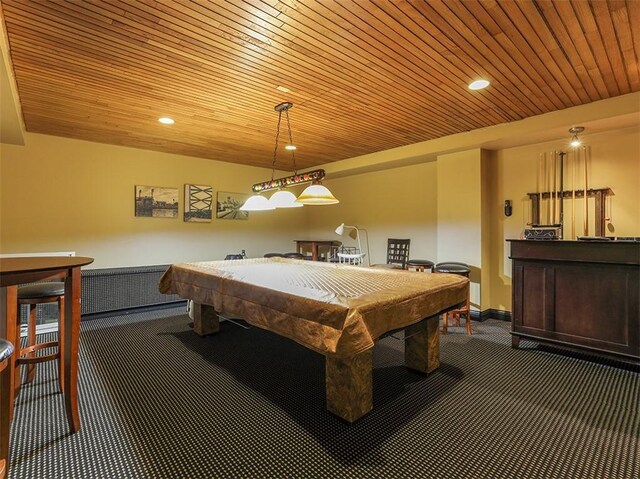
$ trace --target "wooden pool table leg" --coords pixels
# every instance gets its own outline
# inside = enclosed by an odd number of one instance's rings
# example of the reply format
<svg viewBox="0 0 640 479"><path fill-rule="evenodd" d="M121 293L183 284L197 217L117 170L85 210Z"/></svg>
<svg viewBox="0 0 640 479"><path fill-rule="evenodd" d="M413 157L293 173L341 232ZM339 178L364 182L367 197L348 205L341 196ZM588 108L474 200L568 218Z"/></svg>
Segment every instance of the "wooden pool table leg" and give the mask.
<svg viewBox="0 0 640 479"><path fill-rule="evenodd" d="M372 409L373 405L372 374L372 349L368 349L356 355L345 358L330 356L325 356L326 372L326 401L328 410L348 422L354 422Z"/></svg>
<svg viewBox="0 0 640 479"><path fill-rule="evenodd" d="M428 373L438 368L440 364L439 353L439 317L436 315L409 326L405 330L405 366L424 373Z"/></svg>
<svg viewBox="0 0 640 479"><path fill-rule="evenodd" d="M194 314L194 332L201 336L217 333L219 330L219 319L218 314L212 306L193 302Z"/></svg>

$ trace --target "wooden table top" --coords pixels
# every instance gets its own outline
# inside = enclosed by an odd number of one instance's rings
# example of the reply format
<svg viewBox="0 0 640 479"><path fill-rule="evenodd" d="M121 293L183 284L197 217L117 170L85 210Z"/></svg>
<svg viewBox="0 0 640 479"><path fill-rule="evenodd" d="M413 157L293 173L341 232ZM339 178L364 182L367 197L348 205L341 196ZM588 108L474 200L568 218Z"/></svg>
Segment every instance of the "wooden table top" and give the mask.
<svg viewBox="0 0 640 479"><path fill-rule="evenodd" d="M308 243L327 244L341 244L341 242L336 240L293 240L297 243Z"/></svg>
<svg viewBox="0 0 640 479"><path fill-rule="evenodd" d="M47 257L18 257L4 258L0 259L0 286L4 287L21 282L22 274L39 272L58 271L70 268L85 266L93 262L94 258L73 256L59 256L53 257L49 256Z"/></svg>

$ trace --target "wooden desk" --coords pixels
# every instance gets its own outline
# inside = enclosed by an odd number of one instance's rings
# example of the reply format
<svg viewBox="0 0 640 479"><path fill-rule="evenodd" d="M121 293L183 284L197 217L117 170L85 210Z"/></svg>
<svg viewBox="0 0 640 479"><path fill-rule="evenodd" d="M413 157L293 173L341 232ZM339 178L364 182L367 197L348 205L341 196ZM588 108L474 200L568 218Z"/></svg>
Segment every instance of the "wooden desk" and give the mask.
<svg viewBox="0 0 640 479"><path fill-rule="evenodd" d="M20 330L18 326L17 285L27 283L53 279L63 278L65 286L64 334L62 357L64 378L63 383L63 391L68 424L72 433L80 430L80 420L78 408L77 388L79 336L80 330L81 267L94 262L93 258L83 257L18 257L0 259L0 336L12 342L18 352L20 341ZM10 417L12 417L14 397L15 382L19 380L16 369L16 360L19 355L16 351L9 360L10 378Z"/></svg>
<svg viewBox="0 0 640 479"><path fill-rule="evenodd" d="M303 254L303 249L310 246L312 253L312 260L316 261L320 259L319 249L322 247L326 247L328 250L328 254L327 259L332 255L332 249L337 249L342 243L338 241L330 240L294 240L297 245L297 252Z"/></svg>

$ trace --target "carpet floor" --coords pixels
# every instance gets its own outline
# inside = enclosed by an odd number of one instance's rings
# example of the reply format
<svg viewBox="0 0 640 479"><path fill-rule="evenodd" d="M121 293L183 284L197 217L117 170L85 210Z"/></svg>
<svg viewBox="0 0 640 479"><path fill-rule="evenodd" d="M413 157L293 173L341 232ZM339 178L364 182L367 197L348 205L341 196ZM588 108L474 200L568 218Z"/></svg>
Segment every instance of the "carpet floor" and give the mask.
<svg viewBox="0 0 640 479"><path fill-rule="evenodd" d="M11 435L10 479L69 478L73 479L124 478L597 478L640 478L640 377L638 371L584 356L562 354L523 340L519 350L512 349L508 323L491 320L473 324L474 334L468 337L462 328L453 327L441 340L441 368L426 376L404 369L403 341L391 336L380 341L374 352L374 410L357 422L349 425L326 411L324 401L324 358L291 341L257 328L245 329L224 321L219 334L202 339L192 332L182 307L95 319L82 323L79 387L82 427L78 433L69 435L54 362L39 365L35 383L23 387L17 403Z"/></svg>

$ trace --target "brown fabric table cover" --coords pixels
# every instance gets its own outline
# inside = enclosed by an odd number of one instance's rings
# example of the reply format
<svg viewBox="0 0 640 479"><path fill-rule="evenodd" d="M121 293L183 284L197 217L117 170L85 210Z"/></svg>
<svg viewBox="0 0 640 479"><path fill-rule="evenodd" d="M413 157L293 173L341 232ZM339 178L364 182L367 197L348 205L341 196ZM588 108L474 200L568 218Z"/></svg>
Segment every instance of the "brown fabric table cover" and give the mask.
<svg viewBox="0 0 640 479"><path fill-rule="evenodd" d="M405 327L466 301L469 280L458 275L417 273L401 270L389 270L280 258L261 258L254 259L173 264L164 274L158 287L162 293L176 294L199 303L213 306L217 312L242 318L252 325L275 332L324 355L351 356L372 347L375 341L386 332Z"/></svg>

